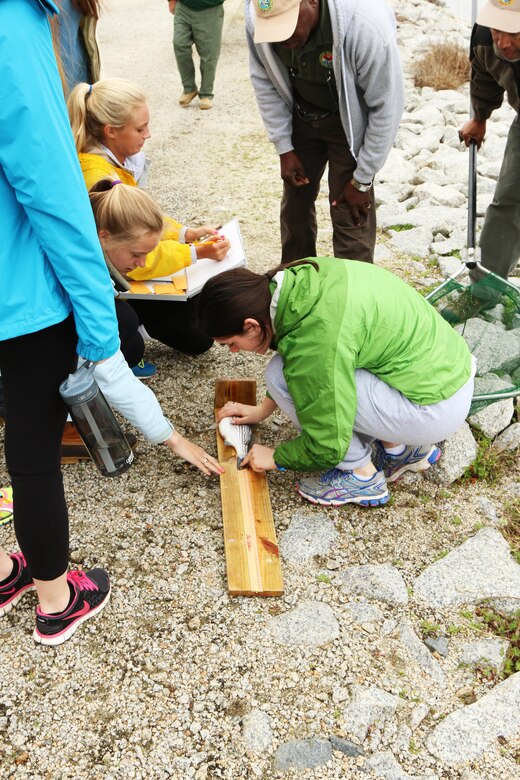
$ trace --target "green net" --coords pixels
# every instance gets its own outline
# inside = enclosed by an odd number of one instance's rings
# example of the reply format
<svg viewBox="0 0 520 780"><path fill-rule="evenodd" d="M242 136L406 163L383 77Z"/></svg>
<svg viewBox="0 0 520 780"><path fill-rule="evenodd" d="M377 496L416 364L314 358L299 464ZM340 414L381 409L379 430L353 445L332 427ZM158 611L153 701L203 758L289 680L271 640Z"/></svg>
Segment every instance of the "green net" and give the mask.
<svg viewBox="0 0 520 780"><path fill-rule="evenodd" d="M494 274L490 274L477 282L466 284L454 279L449 279L428 295L427 299L445 319L451 323L466 340L471 351L477 359L477 375L475 379L475 391L470 411L471 415L492 403L507 398L520 397L520 289Z"/></svg>

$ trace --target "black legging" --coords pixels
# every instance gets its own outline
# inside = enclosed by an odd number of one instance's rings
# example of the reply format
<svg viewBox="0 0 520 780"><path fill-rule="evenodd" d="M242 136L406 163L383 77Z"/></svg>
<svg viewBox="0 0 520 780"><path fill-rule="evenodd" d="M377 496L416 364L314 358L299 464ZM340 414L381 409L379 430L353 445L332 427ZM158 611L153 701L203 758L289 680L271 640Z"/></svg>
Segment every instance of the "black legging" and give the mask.
<svg viewBox="0 0 520 780"><path fill-rule="evenodd" d="M67 410L59 394L59 385L77 366L76 350L77 338L73 317L69 316L63 322L36 332L0 342L0 368L4 389L6 413L5 436L5 457L13 488L14 510L14 526L17 539L33 577L43 580L53 580L67 570L69 553L69 526L60 465L60 447Z"/></svg>
<svg viewBox="0 0 520 780"><path fill-rule="evenodd" d="M132 306L149 335L153 338L181 352L192 355L202 354L211 348L213 340L199 333L195 326L196 298L192 297L185 302L153 301L139 300L130 302Z"/></svg>
<svg viewBox="0 0 520 780"><path fill-rule="evenodd" d="M115 298L115 307L122 352L129 366L134 367L142 360L144 353L144 340L138 329L140 323L138 316L132 307L127 301Z"/></svg>

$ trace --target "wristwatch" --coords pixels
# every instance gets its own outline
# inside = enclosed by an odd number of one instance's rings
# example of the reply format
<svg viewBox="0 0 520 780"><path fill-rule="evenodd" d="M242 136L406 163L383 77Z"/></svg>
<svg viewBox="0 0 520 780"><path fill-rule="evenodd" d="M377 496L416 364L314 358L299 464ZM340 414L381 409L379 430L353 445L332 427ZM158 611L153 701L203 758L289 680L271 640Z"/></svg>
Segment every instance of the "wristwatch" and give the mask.
<svg viewBox="0 0 520 780"><path fill-rule="evenodd" d="M354 178L353 177L350 181L350 182L353 187L359 191L364 193L369 191L372 187L372 180L369 184L362 183L358 181Z"/></svg>

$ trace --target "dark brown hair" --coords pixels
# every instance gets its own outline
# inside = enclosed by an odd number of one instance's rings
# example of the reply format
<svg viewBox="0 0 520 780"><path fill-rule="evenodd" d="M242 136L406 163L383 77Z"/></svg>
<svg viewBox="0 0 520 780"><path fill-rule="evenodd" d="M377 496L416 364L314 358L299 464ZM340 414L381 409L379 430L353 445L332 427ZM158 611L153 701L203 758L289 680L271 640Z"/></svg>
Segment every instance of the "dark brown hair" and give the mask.
<svg viewBox="0 0 520 780"><path fill-rule="evenodd" d="M263 274L257 274L245 268L237 268L222 273L207 281L198 297L197 318L197 326L201 333L211 338L225 338L244 333L244 322L248 317L258 321L264 340L270 335L272 328L270 314L271 295L269 284L277 272L297 265L311 264L318 270L317 264L308 259L280 265Z"/></svg>

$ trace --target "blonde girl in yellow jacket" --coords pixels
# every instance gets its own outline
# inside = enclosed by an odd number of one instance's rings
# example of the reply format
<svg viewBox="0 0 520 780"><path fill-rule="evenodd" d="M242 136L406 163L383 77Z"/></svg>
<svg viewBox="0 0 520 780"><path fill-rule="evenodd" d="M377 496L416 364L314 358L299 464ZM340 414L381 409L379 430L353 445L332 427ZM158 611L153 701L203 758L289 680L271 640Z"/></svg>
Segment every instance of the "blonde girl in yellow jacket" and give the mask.
<svg viewBox="0 0 520 780"><path fill-rule="evenodd" d="M67 102L69 117L84 178L88 189L103 178L116 178L131 186L145 187L147 182L149 162L142 150L145 142L151 135L149 128L149 112L144 92L135 84L127 80L113 78L101 80L93 84L80 83L71 92ZM134 269L129 275L132 279L143 280L171 274L204 257L218 261L223 260L230 247L229 241L219 234L215 227L206 225L196 228L186 227L169 217L165 217L166 229L156 249L147 255L145 267ZM199 241L206 236L212 236L210 241Z"/></svg>

